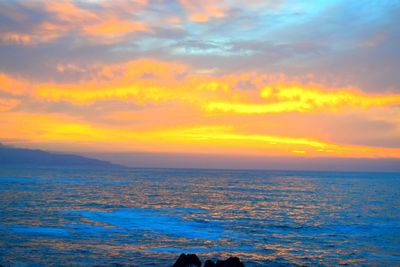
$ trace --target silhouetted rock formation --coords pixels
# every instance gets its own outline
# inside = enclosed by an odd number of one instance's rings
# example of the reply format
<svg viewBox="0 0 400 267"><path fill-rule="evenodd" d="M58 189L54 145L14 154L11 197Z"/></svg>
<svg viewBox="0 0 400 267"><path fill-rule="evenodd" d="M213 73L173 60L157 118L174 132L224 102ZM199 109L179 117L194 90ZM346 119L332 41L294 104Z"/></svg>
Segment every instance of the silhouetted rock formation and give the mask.
<svg viewBox="0 0 400 267"><path fill-rule="evenodd" d="M211 260L207 260L204 265L204 267L216 267L215 263Z"/></svg>
<svg viewBox="0 0 400 267"><path fill-rule="evenodd" d="M201 267L201 262L197 256L196 254L187 254L182 253L172 267ZM218 260L216 264L211 260L207 260L204 265L203 267L244 267L244 265L240 260L238 257L231 257L226 260L222 261L223 260Z"/></svg>
<svg viewBox="0 0 400 267"><path fill-rule="evenodd" d="M218 260L216 264L216 267L244 267L244 265L240 260L238 257L231 257L224 261Z"/></svg>
<svg viewBox="0 0 400 267"><path fill-rule="evenodd" d="M197 256L196 254L187 254L182 253L179 257L175 263L172 267L201 267L201 262Z"/></svg>

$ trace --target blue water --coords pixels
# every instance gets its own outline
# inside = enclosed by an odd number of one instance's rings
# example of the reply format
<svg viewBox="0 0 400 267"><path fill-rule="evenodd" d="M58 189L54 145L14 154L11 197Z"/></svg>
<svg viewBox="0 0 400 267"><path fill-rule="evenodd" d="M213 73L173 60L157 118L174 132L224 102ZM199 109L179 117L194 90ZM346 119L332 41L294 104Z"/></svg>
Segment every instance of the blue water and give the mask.
<svg viewBox="0 0 400 267"><path fill-rule="evenodd" d="M76 169L0 168L0 265L8 266L170 266L181 252L197 253L203 260L208 258L214 259L237 255L249 266L336 266L340 265L357 266L400 266L400 174L392 173L283 172L273 171L239 171L152 169L108 169L98 170Z"/></svg>

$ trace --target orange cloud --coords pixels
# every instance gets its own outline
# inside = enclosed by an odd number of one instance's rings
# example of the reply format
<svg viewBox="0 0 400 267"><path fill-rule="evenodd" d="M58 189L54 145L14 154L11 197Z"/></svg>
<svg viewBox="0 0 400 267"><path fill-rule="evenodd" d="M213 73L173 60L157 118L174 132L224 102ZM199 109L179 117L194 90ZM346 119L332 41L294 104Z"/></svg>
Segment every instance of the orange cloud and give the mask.
<svg viewBox="0 0 400 267"><path fill-rule="evenodd" d="M132 34L140 32L152 32L152 26L159 26L160 23L166 23L170 26L182 26L183 17L178 14L169 12L157 18L147 19L145 12L140 20L136 15L145 10L148 4L148 0L140 0L134 1L122 0L110 1L106 0L87 3L83 1L63 0L56 1L44 0L42 1L30 1L20 2L21 6L27 9L40 10L47 14L43 16L44 21L20 31L13 29L4 30L1 35L0 41L10 43L14 43L26 45L35 45L56 40L68 34L71 34L95 43L115 43ZM252 10L268 7L273 8L280 5L280 1L252 1L251 3L238 0L233 2L204 0L200 1L188 0L179 0L180 3L186 14L188 20L194 22L200 22L204 23L216 18L225 18L233 7L238 6ZM20 23L29 21L26 14L21 10L8 8L5 15Z"/></svg>
<svg viewBox="0 0 400 267"><path fill-rule="evenodd" d="M98 16L93 12L80 8L75 4L71 1L65 0L61 0L57 1L45 1L45 9L50 13L57 17L58 20L67 23L74 23L78 21L87 21L95 19L98 19Z"/></svg>
<svg viewBox="0 0 400 267"><path fill-rule="evenodd" d="M99 73L100 77L95 79L71 84L59 84L51 83L38 85L35 96L39 99L43 99L49 101L67 101L80 104L89 104L97 101L114 100L132 101L138 103L156 102L181 99L191 92L185 92L179 85L178 75L183 75L188 66L176 63L169 63L148 59L141 59L125 64L105 67L100 69Z"/></svg>
<svg viewBox="0 0 400 267"><path fill-rule="evenodd" d="M356 113L363 118L386 123L369 136L391 140L398 136L398 110L395 106L400 103L400 96L393 94L368 94L352 88L327 89L323 86L312 86L288 82L280 76L276 77L255 73L238 73L230 75L200 75L189 66L175 62L160 61L152 59L139 59L127 63L104 66L92 66L91 72L97 72L85 80L67 83L48 82L44 83L17 79L4 74L0 75L0 91L18 101L0 101L0 123L4 129L0 134L0 139L16 139L44 143L49 142L67 144L75 143L98 149L133 151L148 151L264 155L276 156L281 155L362 157L400 157L399 148L353 144L357 137L347 138L344 130L324 126L331 117L341 117L345 120L348 114ZM70 69L82 69L79 65L64 64L58 67L60 72ZM367 125L360 130L351 130L348 134L365 136L364 129L374 129ZM60 102L68 102L69 110L63 110L64 104L57 106ZM25 102L31 113L23 113ZM22 108L12 110L17 105Z"/></svg>
<svg viewBox="0 0 400 267"><path fill-rule="evenodd" d="M85 8L74 1L64 0L59 1L26 2L21 4L26 7L35 9L39 7L43 8L48 14L45 21L33 26L31 30L22 32L12 30L4 31L0 39L3 42L23 44L35 44L53 41L68 33L73 33L78 35L91 41L104 42L117 42L121 38L129 34L137 32L150 31L149 26L143 22L131 19L125 12L134 12L139 10L146 5L146 1L116 1L112 3L107 1L97 3L97 8L93 9Z"/></svg>
<svg viewBox="0 0 400 267"><path fill-rule="evenodd" d="M0 98L0 112L3 112L8 111L12 109L18 105L21 101L16 99L12 99Z"/></svg>
<svg viewBox="0 0 400 267"><path fill-rule="evenodd" d="M313 86L289 83L279 78L270 77L255 73L244 73L232 75L215 76L207 75L198 75L186 65L178 63L158 61L153 59L140 59L125 63L94 68L98 73L91 78L74 83L43 83L31 84L27 81L22 81L3 74L0 75L0 91L6 92L12 95L30 94L39 100L52 101L65 101L77 104L90 104L97 101L114 100L131 101L139 104L167 102L171 101L194 106L209 113L261 114L270 113L303 112L318 112L323 111L338 112L352 109L357 110L376 107L389 107L400 104L400 95L392 94L368 94L352 88L327 89L322 86ZM82 70L78 65L65 64L67 65L58 65L57 70L61 72L68 70ZM236 88L241 82L250 80L253 88ZM266 86L269 81L273 82Z"/></svg>
<svg viewBox="0 0 400 267"><path fill-rule="evenodd" d="M216 147L232 147L232 143L237 148L250 154L267 156L276 155L301 154L309 156L327 156L350 157L400 157L400 148L381 148L378 150L372 147L362 146L341 145L310 138L284 136L277 136L261 134L238 133L229 127L217 126L219 127L201 127L177 130L173 131L173 135L180 140L190 140L190 142L206 145L212 145Z"/></svg>
<svg viewBox="0 0 400 267"><path fill-rule="evenodd" d="M294 154L300 154L311 157L320 156L349 157L400 157L400 148L378 148L364 146L342 145L326 142L313 138L306 138L285 136L244 133L236 131L231 127L223 126L201 126L188 128L180 127L171 127L155 129L140 129L130 126L117 126L93 124L68 116L61 114L27 113L15 112L5 114L8 116L0 116L0 123L5 127L5 131L0 132L0 139L5 140L27 140L31 143L45 144L64 144L66 150L70 145L74 149L87 149L105 151L131 151L197 153L206 153L269 156L282 156Z"/></svg>
<svg viewBox="0 0 400 267"><path fill-rule="evenodd" d="M224 17L227 10L227 6L223 5L222 1L203 0L200 4L199 1L193 0L180 0L181 5L186 10L187 16L190 21L197 22L206 22L213 18L220 18Z"/></svg>
<svg viewBox="0 0 400 267"><path fill-rule="evenodd" d="M109 18L111 19L103 20L96 24L91 24L84 27L84 31L88 34L94 36L102 36L115 37L122 36L128 33L143 31L149 31L149 29L144 23L131 20L122 20L115 18Z"/></svg>
<svg viewBox="0 0 400 267"><path fill-rule="evenodd" d="M28 82L23 80L17 79L8 75L2 74L4 73L0 73L0 93L4 93L8 94L12 96L20 96L26 94L28 94L31 88L31 87Z"/></svg>
<svg viewBox="0 0 400 267"><path fill-rule="evenodd" d="M0 38L0 42L5 43L27 44L28 44L32 41L32 37L30 35L21 33L7 32L3 32Z"/></svg>
<svg viewBox="0 0 400 267"><path fill-rule="evenodd" d="M276 8L282 5L283 1L275 0L271 1L267 0L256 0L251 1L239 0L223 1L201 0L179 0L182 6L186 13L188 19L193 22L201 23L205 23L212 19L228 17L227 16L232 7L239 7L244 9L248 9L252 11L257 10L261 8Z"/></svg>

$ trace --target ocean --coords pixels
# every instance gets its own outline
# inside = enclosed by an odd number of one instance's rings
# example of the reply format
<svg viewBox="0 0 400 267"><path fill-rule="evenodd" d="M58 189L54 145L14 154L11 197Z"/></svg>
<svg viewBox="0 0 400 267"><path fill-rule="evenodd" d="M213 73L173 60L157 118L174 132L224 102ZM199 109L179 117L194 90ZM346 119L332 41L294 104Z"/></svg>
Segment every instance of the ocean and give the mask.
<svg viewBox="0 0 400 267"><path fill-rule="evenodd" d="M181 252L195 253L202 259L223 259L231 255L238 256L248 266L400 266L400 173L329 172L238 170L156 169L89 169L10 167L0 167L0 264L4 266L171 266Z"/></svg>

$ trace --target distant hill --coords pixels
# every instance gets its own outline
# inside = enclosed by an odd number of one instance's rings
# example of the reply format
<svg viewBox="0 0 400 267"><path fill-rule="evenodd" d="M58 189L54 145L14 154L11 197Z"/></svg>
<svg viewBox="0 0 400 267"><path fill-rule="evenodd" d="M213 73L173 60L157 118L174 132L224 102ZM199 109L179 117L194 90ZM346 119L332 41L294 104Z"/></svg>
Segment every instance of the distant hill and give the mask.
<svg viewBox="0 0 400 267"><path fill-rule="evenodd" d="M47 166L60 166L83 167L114 167L118 166L106 161L98 160L81 156L70 154L64 154L58 153L48 152L41 150L37 150L21 148L17 148L4 145L0 143L0 165L24 165Z"/></svg>

